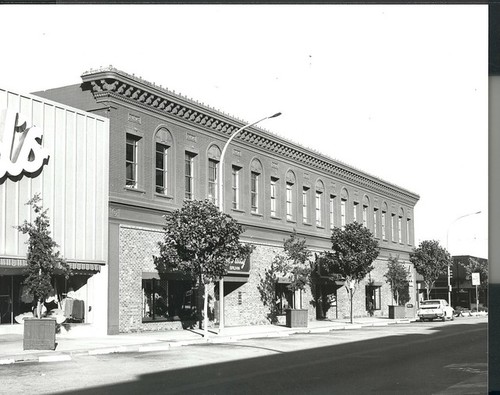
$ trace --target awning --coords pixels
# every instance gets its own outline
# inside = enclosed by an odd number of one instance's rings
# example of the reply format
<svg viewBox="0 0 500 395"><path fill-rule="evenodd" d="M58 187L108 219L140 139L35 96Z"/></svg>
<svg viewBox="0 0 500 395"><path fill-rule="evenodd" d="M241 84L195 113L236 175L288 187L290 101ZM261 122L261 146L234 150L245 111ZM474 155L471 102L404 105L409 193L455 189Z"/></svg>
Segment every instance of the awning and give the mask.
<svg viewBox="0 0 500 395"><path fill-rule="evenodd" d="M231 282L244 283L248 282L248 276L235 276L228 275L224 276L224 282Z"/></svg>
<svg viewBox="0 0 500 395"><path fill-rule="evenodd" d="M145 280L155 279L159 280L160 278L158 272L142 272L142 279Z"/></svg>
<svg viewBox="0 0 500 395"><path fill-rule="evenodd" d="M69 266L72 270L94 272L100 272L101 268L106 262L90 262L71 260L65 262L67 262ZM27 262L26 258L16 257L0 257L0 268L23 268L27 267Z"/></svg>

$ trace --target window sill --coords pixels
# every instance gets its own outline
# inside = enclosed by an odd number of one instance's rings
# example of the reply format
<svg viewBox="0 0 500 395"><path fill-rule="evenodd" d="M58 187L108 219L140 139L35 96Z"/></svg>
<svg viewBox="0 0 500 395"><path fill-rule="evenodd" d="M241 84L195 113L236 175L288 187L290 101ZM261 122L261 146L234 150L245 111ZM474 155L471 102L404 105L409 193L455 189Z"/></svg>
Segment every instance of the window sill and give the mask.
<svg viewBox="0 0 500 395"><path fill-rule="evenodd" d="M137 188L126 186L123 188L127 191L135 192L136 193L145 194L146 192L145 190Z"/></svg>
<svg viewBox="0 0 500 395"><path fill-rule="evenodd" d="M270 218L276 220L282 220L282 218L280 217L271 215Z"/></svg>
<svg viewBox="0 0 500 395"><path fill-rule="evenodd" d="M159 193L157 192L155 192L154 196L161 199L165 199L172 200L173 198L173 196Z"/></svg>
<svg viewBox="0 0 500 395"><path fill-rule="evenodd" d="M290 223L296 224L296 221L292 219L287 219L287 222Z"/></svg>
<svg viewBox="0 0 500 395"><path fill-rule="evenodd" d="M322 225L317 225L315 226L319 229L323 229L324 231L325 227Z"/></svg>
<svg viewBox="0 0 500 395"><path fill-rule="evenodd" d="M303 225L308 226L312 226L312 224L307 222L303 222Z"/></svg>
<svg viewBox="0 0 500 395"><path fill-rule="evenodd" d="M244 210L232 208L231 210L232 212L241 213L245 213L245 212Z"/></svg>
<svg viewBox="0 0 500 395"><path fill-rule="evenodd" d="M258 217L263 217L263 214L258 213L254 212L251 212L251 215Z"/></svg>

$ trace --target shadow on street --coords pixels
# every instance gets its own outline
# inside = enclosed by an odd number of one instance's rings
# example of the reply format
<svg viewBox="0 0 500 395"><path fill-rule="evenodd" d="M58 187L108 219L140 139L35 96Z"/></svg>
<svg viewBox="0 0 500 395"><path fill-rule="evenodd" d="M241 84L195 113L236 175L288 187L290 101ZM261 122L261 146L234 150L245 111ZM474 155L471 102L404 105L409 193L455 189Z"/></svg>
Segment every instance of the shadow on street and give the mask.
<svg viewBox="0 0 500 395"><path fill-rule="evenodd" d="M487 358L487 324L436 326L430 334L411 334L385 337L284 353L273 349L272 344L281 339L254 339L255 347L276 351L276 354L253 358L140 375L135 381L96 387L90 387L77 391L66 392L73 394L180 394L266 394L271 393L306 394L346 394L355 393L434 394L460 382L473 378L479 373L477 366L484 367L482 374L486 370ZM202 354L204 347L223 347L229 353L237 353L240 347L251 347L247 344L232 343L197 346ZM475 393L486 393L486 374L483 383ZM148 358L148 355L129 355L130 358ZM304 336L324 336L327 334L309 334ZM331 332L327 335L334 337L339 332ZM164 358L169 358L168 352L164 352ZM295 336L289 336L288 342ZM475 366L475 370L466 367ZM350 331L343 331L343 336Z"/></svg>

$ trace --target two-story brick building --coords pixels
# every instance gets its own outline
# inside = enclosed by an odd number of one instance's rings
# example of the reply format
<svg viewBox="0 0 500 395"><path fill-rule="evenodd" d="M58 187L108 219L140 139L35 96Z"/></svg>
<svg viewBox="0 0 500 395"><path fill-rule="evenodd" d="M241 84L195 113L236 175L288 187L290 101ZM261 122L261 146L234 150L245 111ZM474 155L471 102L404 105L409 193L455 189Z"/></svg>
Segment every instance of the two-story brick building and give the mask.
<svg viewBox="0 0 500 395"><path fill-rule="evenodd" d="M416 194L257 127L247 128L233 140L224 159L224 189L222 197L217 194L221 171L219 167L222 148L230 135L247 123L139 78L110 67L84 73L80 84L52 89L35 94L108 118L110 122L110 173L101 175L109 178L109 296L108 307L109 333L151 330L179 327L184 319L189 319L195 309L193 284L179 275L173 275L166 281L160 280L152 259L158 252L157 244L162 238L163 214L180 207L185 199L211 199L216 203L223 197L225 210L246 227L241 240L256 247L248 261L232 270L224 280L224 318L226 326L265 323L267 310L261 301L257 286L261 275L276 253L282 249L284 240L295 229L300 237L306 238L309 249L318 252L330 248L331 228L353 221L361 222L373 232L381 247L381 253L370 276L355 295L355 316L366 316L368 301L373 301L376 315L387 315L388 305L392 303L389 286L385 281L386 261L390 255L397 255L411 270L411 297L414 302L416 294L415 273L409 261L409 253L414 246L414 207L419 198ZM346 292L333 283L327 291L331 304L329 311L320 313L330 318L343 317L349 314ZM308 292L303 301L303 307L309 309L309 319L317 317ZM371 279L376 287L365 288Z"/></svg>

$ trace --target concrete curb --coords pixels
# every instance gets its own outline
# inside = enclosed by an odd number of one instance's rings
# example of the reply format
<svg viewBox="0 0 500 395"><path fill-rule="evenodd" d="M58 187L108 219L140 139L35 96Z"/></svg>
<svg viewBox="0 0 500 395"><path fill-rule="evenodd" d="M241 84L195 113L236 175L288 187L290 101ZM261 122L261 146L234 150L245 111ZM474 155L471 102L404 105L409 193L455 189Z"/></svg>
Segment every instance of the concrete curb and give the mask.
<svg viewBox="0 0 500 395"><path fill-rule="evenodd" d="M126 353L137 352L141 353L150 352L167 351L173 348L198 344L205 344L210 343L215 344L233 342L241 340L261 338L286 337L295 334L320 333L324 333L343 330L356 329L360 329L366 327L380 327L398 324L406 324L417 321L414 319L403 319L390 322L372 323L356 323L344 325L327 326L322 328L305 328L289 329L259 333L242 334L232 335L216 335L212 337L199 339L176 341L144 344L126 345L111 347L96 348L89 350L84 350L62 351L54 355L20 355L10 356L0 359L0 365L35 362L41 363L67 361L71 361L73 356L99 355L104 355L116 353Z"/></svg>

